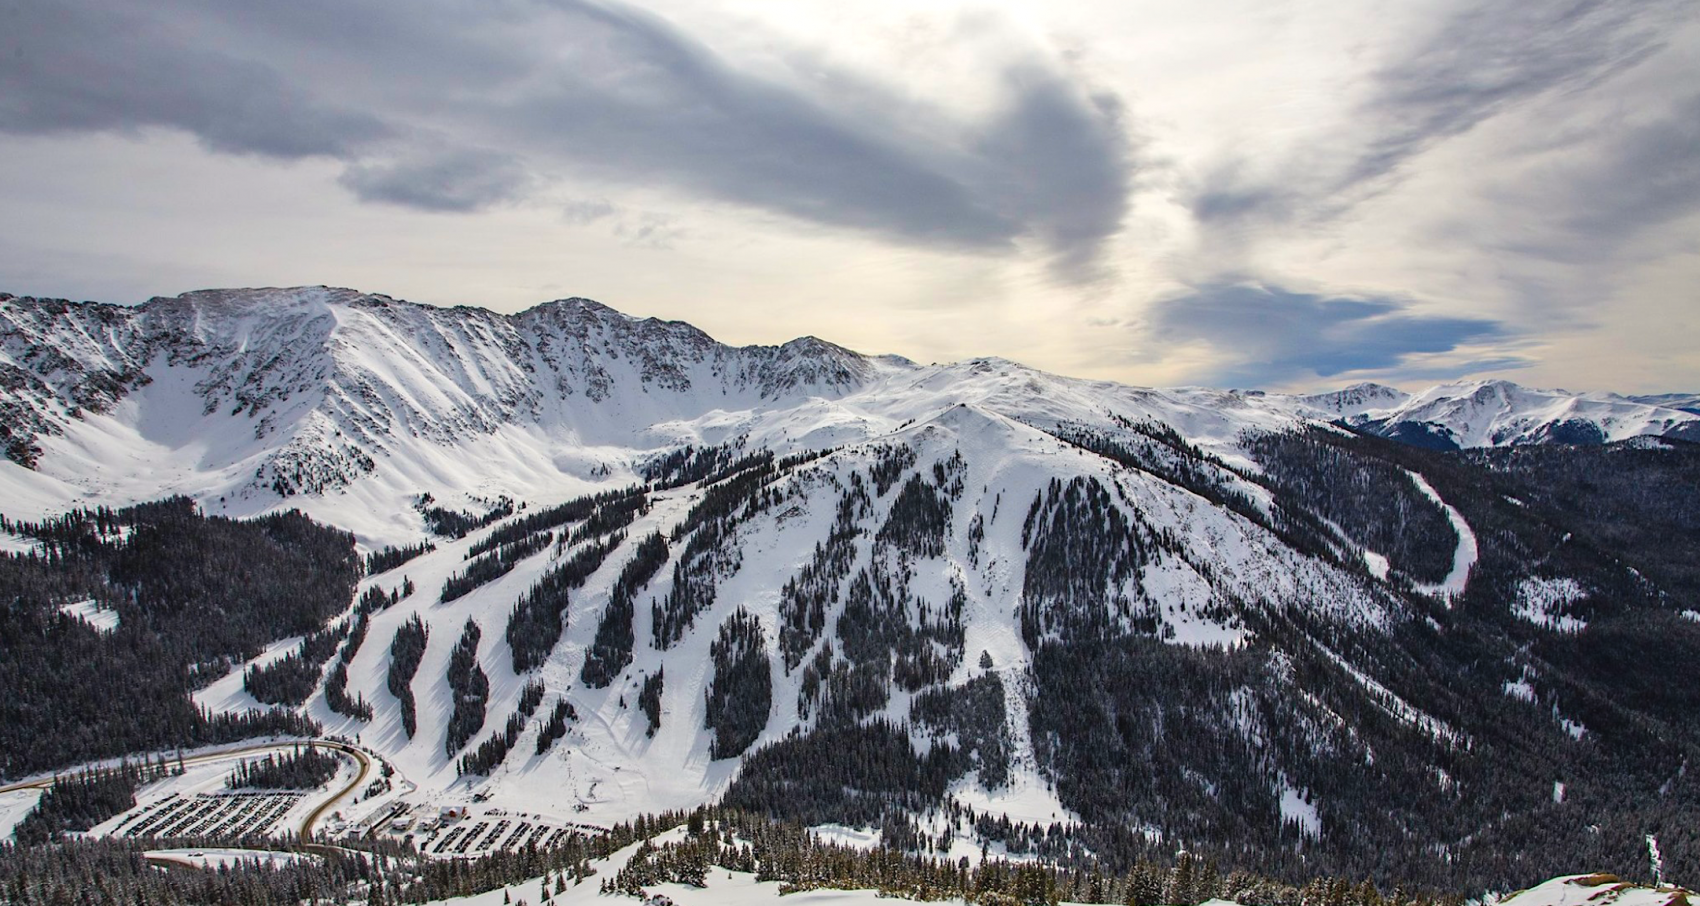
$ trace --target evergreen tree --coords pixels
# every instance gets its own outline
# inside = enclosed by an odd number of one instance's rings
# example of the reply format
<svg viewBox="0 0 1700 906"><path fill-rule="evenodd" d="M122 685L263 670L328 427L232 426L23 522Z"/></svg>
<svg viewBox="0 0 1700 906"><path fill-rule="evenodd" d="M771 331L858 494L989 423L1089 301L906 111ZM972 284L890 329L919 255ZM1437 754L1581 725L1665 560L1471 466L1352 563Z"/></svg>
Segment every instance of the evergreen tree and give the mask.
<svg viewBox="0 0 1700 906"><path fill-rule="evenodd" d="M488 678L478 662L478 647L481 637L481 631L476 622L469 617L464 627L461 637L452 653L446 676L454 697L445 739L445 753L453 757L482 727L485 721L489 689Z"/></svg>

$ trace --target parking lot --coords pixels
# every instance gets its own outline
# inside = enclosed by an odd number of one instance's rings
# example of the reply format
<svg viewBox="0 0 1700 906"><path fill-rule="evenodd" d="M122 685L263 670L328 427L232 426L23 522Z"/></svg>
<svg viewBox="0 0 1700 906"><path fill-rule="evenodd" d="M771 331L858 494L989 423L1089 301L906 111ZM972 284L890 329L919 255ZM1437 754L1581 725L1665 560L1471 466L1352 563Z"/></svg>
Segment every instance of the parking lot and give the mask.
<svg viewBox="0 0 1700 906"><path fill-rule="evenodd" d="M127 837L195 837L238 838L250 835L274 835L293 830L281 824L281 819L304 798L304 793L234 793L175 795L148 805L116 827L115 834Z"/></svg>
<svg viewBox="0 0 1700 906"><path fill-rule="evenodd" d="M500 817L492 815L448 826L429 837L420 846L422 851L434 856L451 857L470 857L501 850L518 850L530 845L543 849L559 845L572 834L583 831L512 817Z"/></svg>

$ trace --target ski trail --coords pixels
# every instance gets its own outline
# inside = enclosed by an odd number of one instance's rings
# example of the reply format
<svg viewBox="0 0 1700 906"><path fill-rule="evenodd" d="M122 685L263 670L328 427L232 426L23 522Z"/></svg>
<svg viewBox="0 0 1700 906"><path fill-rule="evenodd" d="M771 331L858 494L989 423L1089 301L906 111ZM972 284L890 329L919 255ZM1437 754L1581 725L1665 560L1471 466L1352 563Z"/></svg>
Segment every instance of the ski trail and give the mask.
<svg viewBox="0 0 1700 906"><path fill-rule="evenodd" d="M1478 558L1478 546L1476 537L1460 512L1444 501L1423 476L1410 470L1405 470L1419 491L1443 509L1458 536L1459 542L1454 553L1452 570L1439 585L1421 585L1418 589L1427 594L1451 600L1462 594L1466 587L1470 571Z"/></svg>

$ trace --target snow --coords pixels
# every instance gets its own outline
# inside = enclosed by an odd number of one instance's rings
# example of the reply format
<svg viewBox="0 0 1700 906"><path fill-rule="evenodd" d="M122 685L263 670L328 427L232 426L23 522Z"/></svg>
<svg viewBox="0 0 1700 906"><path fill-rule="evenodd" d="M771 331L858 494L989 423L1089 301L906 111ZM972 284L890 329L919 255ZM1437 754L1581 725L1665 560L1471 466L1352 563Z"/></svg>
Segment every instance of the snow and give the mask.
<svg viewBox="0 0 1700 906"><path fill-rule="evenodd" d="M526 498L574 496L594 485L629 480L634 462L685 443L714 444L742 437L782 453L852 444L888 434L905 422L931 420L958 404L1045 429L1064 423L1111 428L1111 416L1162 423L1232 464L1250 466L1237 443L1243 431L1317 427L1344 415L1434 417L1455 425L1466 445L1504 443L1524 435L1503 430L1505 419L1598 418L1612 439L1676 428L1700 416L1607 395L1536 391L1501 382L1446 385L1413 397L1391 388L1362 384L1334 394L1297 396L1193 387L1156 389L1061 377L993 358L922 367L895 357L866 357L811 339L775 347L725 347L686 324L635 319L588 301L567 299L509 317L474 308L436 309L335 288L204 291L142 305L51 316L15 302L0 313L15 334L0 349L0 360L29 369L29 348L63 348L75 366L42 378L59 389L85 369L139 370L148 380L129 389L110 412L71 415L64 389L28 400L63 432L44 436L38 471L0 462L0 486L10 515L41 516L89 503L119 504L184 492L214 511L243 517L294 505L355 532L366 547L420 540L423 530L407 502L423 489L448 502L472 494ZM281 499L268 482L296 462L318 468L331 478L325 493Z"/></svg>
<svg viewBox="0 0 1700 906"><path fill-rule="evenodd" d="M1317 807L1308 794L1287 785L1280 790L1280 810L1282 823L1296 823L1302 835L1314 838L1320 837L1321 827Z"/></svg>
<svg viewBox="0 0 1700 906"><path fill-rule="evenodd" d="M809 828L815 837L825 843L854 848L860 850L872 850L878 848L882 836L877 829L855 828L837 824L825 824Z"/></svg>
<svg viewBox="0 0 1700 906"><path fill-rule="evenodd" d="M1295 401L1318 410L1330 416L1358 415L1367 412L1396 408L1411 400L1413 396L1395 388L1368 382L1364 382L1333 392L1297 397Z"/></svg>
<svg viewBox="0 0 1700 906"><path fill-rule="evenodd" d="M1370 698L1390 716L1402 722L1422 730L1438 741L1444 741L1451 745L1468 745L1468 738L1444 721L1417 708L1333 651L1319 644L1318 649L1370 694Z"/></svg>
<svg viewBox="0 0 1700 906"><path fill-rule="evenodd" d="M1424 586L1421 590L1428 594L1450 600L1462 595L1466 587L1470 571L1478 557L1477 538L1459 511L1444 501L1427 480L1417 473L1406 470L1409 476L1420 492L1442 508L1458 537L1458 544L1454 553L1452 568L1446 578L1436 586Z"/></svg>
<svg viewBox="0 0 1700 906"><path fill-rule="evenodd" d="M275 868L314 858L305 853L232 848L181 848L149 850L143 852L144 857L156 862L167 862L195 867L216 869L234 866L240 863L259 864Z"/></svg>
<svg viewBox="0 0 1700 906"><path fill-rule="evenodd" d="M114 632L120 624L120 614L114 610L102 608L98 602L91 599L62 605L60 611L81 620L97 631L104 634Z"/></svg>
<svg viewBox="0 0 1700 906"><path fill-rule="evenodd" d="M571 599L563 638L534 675L515 675L503 630L514 603L562 554L552 549L523 561L509 574L447 605L436 594L486 529L360 584L389 591L411 578L417 593L372 617L368 637L349 665L349 690L373 704L371 722L334 715L316 693L303 713L389 758L410 802L425 810L460 804L595 825L714 800L737 777L738 761L710 759L703 717L709 646L720 624L740 605L757 616L775 653L780 590L829 531L840 483L873 460L875 445L910 445L922 470L960 450L969 464L942 557L913 561L913 591L935 605L948 599L953 579L966 589L964 657L950 684L975 677L983 650L1005 685L1013 749L1010 782L988 790L972 775L955 782L949 794L980 811L1040 824L1074 820L1038 769L1025 719L1030 656L1014 617L1023 587L1022 515L1051 480L1090 476L1111 491L1125 515L1180 540L1107 598L1143 592L1166 643L1228 650L1247 643L1249 630L1215 606L1227 598L1253 608L1307 607L1311 618L1383 634L1412 616L1404 602L1362 575L1299 554L1260 526L1179 487L1086 453L1047 434L1064 425L1118 433L1120 420L1161 423L1240 471L1257 473L1241 444L1245 432L1284 430L1455 399L1459 389L1414 396L1372 384L1308 398L1194 387L1155 389L1061 377L993 358L924 367L896 358L866 358L810 340L781 347L726 347L685 325L635 319L583 300L552 303L512 317L473 309L432 309L321 287L201 293L121 312L135 332L188 337L181 348L91 340L72 323L20 327L25 342L57 342L88 367L137 366L147 378L106 414L61 415L63 433L45 436L39 472L0 461L0 489L9 515L32 517L94 502L117 504L184 492L214 513L245 517L292 507L354 532L362 551L426 537L412 500L427 491L443 506L473 509L475 499L507 495L538 507L635 481L638 466L680 446L736 442L781 453L834 449L774 484L794 499L738 528L741 563L721 577L715 601L677 645L660 652L651 643L649 602L671 590L671 561L636 599L634 663L609 689L586 689L577 679L615 578L644 533L672 528L701 492L688 486L657 494L622 546ZM581 717L549 753L535 756L536 718L490 778L461 778L441 746L451 706L445 665L468 617L483 628L479 657L492 686L482 741L506 721L528 679L547 684L543 713L563 694ZM385 681L389 646L400 623L419 615L431 630L415 682L419 731L409 740ZM1445 511L1459 538L1448 578L1425 592L1449 599L1464 593L1478 547L1468 523L1418 474L1412 483ZM195 694L197 704L220 713L261 707L241 689L242 669L284 656L300 639L284 639ZM772 711L758 746L810 725L796 710L800 677L775 666ZM1389 714L1454 743L1459 735L1336 656L1336 660ZM265 481L293 462L333 473L323 492L282 497ZM635 701L640 677L666 667L661 728L651 738ZM1457 411L1460 436L1492 444L1504 417L1474 419L1480 406ZM887 518L889 494L862 525L853 570L870 562L870 534ZM1270 492L1229 470L1217 476L1269 513ZM1294 790L1282 814L1310 827L1315 805ZM1358 552L1370 574L1384 580L1396 564L1369 550ZM984 547L970 557L967 526L976 513L984 516ZM223 769L196 772L168 789L185 795ZM884 715L902 721L912 696L895 689ZM353 823L395 800L343 806ZM1533 699L1533 687L1519 680L1505 694ZM0 346L0 363L18 359L18 349ZM111 611L81 611L92 624Z"/></svg>
<svg viewBox="0 0 1700 906"><path fill-rule="evenodd" d="M1506 682L1503 687L1504 694L1515 699L1531 703L1535 701L1535 691L1532 685L1525 679Z"/></svg>
<svg viewBox="0 0 1700 906"><path fill-rule="evenodd" d="M1553 785L1552 799L1555 804L1563 804L1565 797L1566 786L1563 782L1555 781Z"/></svg>
<svg viewBox="0 0 1700 906"><path fill-rule="evenodd" d="M405 574L419 589L413 596L373 615L367 640L349 664L349 687L375 707L372 722L334 715L316 694L306 710L332 734L344 734L384 753L418 790L409 799L429 809L484 798L483 806L605 825L637 813L689 807L716 798L737 775L737 761L709 759L702 690L708 682L708 648L721 622L741 605L762 620L770 646L776 646L779 592L830 530L839 484L873 461L868 445L852 445L786 475L774 487L797 497L738 528L742 565L720 580L716 600L678 644L664 652L652 648L648 602L670 591L670 564L636 602L634 661L624 677L605 690L586 689L577 679L613 582L635 546L630 540L571 598L565 635L536 675L550 688L543 711L563 692L580 715L564 741L542 757L534 754L537 719L522 734L508 760L488 778L460 778L441 744L451 704L444 676L450 652L469 616L484 629L479 655L493 690L482 740L511 713L528 676L515 676L502 631L514 601L560 558L554 549L523 561L507 576L447 605L435 601L444 578L464 567L465 550L493 528L439 546L393 573L364 580L361 587L393 589ZM922 470L960 450L969 467L942 558L913 562L915 594L936 604L948 599L953 576L967 591L964 659L953 684L976 675L980 651L988 653L1004 682L1010 715L1026 713L1028 651L1017 629L1013 607L1022 587L1020 535L1025 507L1055 475L1087 474L1118 490L1128 511L1158 527L1168 527L1194 547L1184 559L1166 556L1140 576L1173 644L1231 647L1244 643L1245 629L1234 620L1202 616L1218 589L1260 607L1298 599L1332 617L1379 628L1391 624L1390 600L1370 596L1355 576L1296 554L1262 529L1179 488L1078 451L1019 421L972 406L952 406L915 421L878 441L913 445ZM953 785L951 795L980 811L1043 824L1074 819L1037 769L1025 720L1012 720L1012 770L1008 784L988 791L971 775ZM420 707L418 735L409 740L401 730L398 703L385 687L388 647L398 625L417 614L431 627L429 643L412 687ZM795 712L799 674L775 670L774 711L757 745L780 738L805 723ZM688 487L655 494L652 509L627 531L630 539L672 526L701 492ZM661 728L650 738L635 701L639 679L666 664ZM240 668L196 695L199 703L222 712L256 706L240 689ZM883 521L895 494L877 501L856 549L856 567L868 563L870 535ZM969 557L968 524L977 512L985 517L983 557ZM895 690L885 714L900 721L906 716L910 694ZM578 494L565 488L549 497L540 488L526 498L536 508ZM288 651L287 639L269 648L261 662ZM1208 580L1188 563L1211 563Z"/></svg>
<svg viewBox="0 0 1700 906"><path fill-rule="evenodd" d="M1679 906L1695 896L1694 892L1673 886L1651 887L1623 882L1610 874L1567 876L1553 879L1501 899L1498 906Z"/></svg>
<svg viewBox="0 0 1700 906"><path fill-rule="evenodd" d="M237 665L224 676L210 684L193 692L191 697L197 705L219 713L256 710L263 710L270 707L251 696L243 687L244 675L250 667L265 666L279 660L298 648L304 637L296 636L279 640L269 644L260 655L245 663Z"/></svg>
<svg viewBox="0 0 1700 906"><path fill-rule="evenodd" d="M666 897L678 906L737 906L765 902L782 903L788 906L850 906L891 902L887 896L874 889L851 890L819 889L788 893L781 898L780 881L758 882L753 874L713 867L706 874L706 887L700 888L672 883L650 885L644 889L651 897ZM604 906L611 901L598 893L600 881L613 876L630 861L640 844L633 844L604 859L590 862L597 874L576 885L569 883L562 894L554 894L551 902L557 906ZM542 878L538 877L472 896L430 902L442 906L501 906L505 903L540 906ZM657 844L682 837L682 830L674 830L655 838ZM947 906L966 906L965 900L954 898L937 901ZM1225 901L1210 901L1217 906L1239 906ZM641 902L620 898L617 902Z"/></svg>
<svg viewBox="0 0 1700 906"><path fill-rule="evenodd" d="M1636 402L1613 394L1529 388L1499 379L1442 384L1377 408L1349 407L1338 410L1352 426L1409 422L1441 426L1459 446L1466 448L1549 441L1568 426L1583 425L1598 429L1600 438L1610 443L1648 435L1660 435L1693 423L1697 416L1652 398ZM1323 406L1322 412L1332 418L1336 412Z"/></svg>
<svg viewBox="0 0 1700 906"><path fill-rule="evenodd" d="M29 788L0 793L0 841L10 840L17 826L36 806L45 790L39 788Z"/></svg>
<svg viewBox="0 0 1700 906"><path fill-rule="evenodd" d="M1576 580L1568 578L1545 578L1531 577L1520 580L1511 609L1512 614L1533 624L1564 633L1574 633L1586 629L1587 623L1583 619L1564 613L1565 608L1587 597L1587 592Z"/></svg>
<svg viewBox="0 0 1700 906"><path fill-rule="evenodd" d="M670 563L636 601L634 663L609 689L587 689L577 679L615 579L636 546L629 540L571 598L564 636L534 676L515 676L503 629L514 601L563 555L554 549L527 559L502 578L446 605L435 600L444 579L464 567L465 551L494 528L457 540L437 539L438 548L391 573L363 580L359 588L395 589L404 575L416 584L416 594L372 615L368 637L349 665L349 690L373 704L370 723L333 714L317 693L305 708L331 734L347 736L383 753L414 789L407 800L430 811L451 804L538 814L552 821L608 825L637 813L691 807L717 798L737 775L738 761L709 759L702 692L709 679L708 645L733 608L745 607L761 621L771 650L777 646L779 592L830 529L840 488L853 468L865 470L874 458L871 444L852 444L783 476L773 487L794 497L738 528L741 565L720 579L716 600L678 644L663 652L652 647L649 603L671 590ZM979 654L986 651L1004 682L1013 751L1009 782L988 790L971 774L949 789L956 800L981 812L1039 824L1075 820L1038 769L1025 720L1029 650L1020 637L1014 611L1023 583L1020 535L1026 507L1055 476L1090 475L1112 490L1127 513L1185 540L1185 556L1164 555L1139 577L1169 643L1229 649L1245 643L1246 630L1235 617L1205 617L1219 593L1264 608L1296 600L1319 615L1382 631L1399 619L1395 599L1371 591L1359 576L1299 555L1265 530L1178 487L1087 454L1018 420L974 406L953 406L896 422L872 444L904 443L914 447L922 470L960 450L969 466L942 557L912 562L912 591L935 605L948 599L953 578L966 590L964 663L949 681L959 685L978 673ZM441 745L452 701L444 677L450 653L468 617L482 625L480 660L492 684L486 723L474 746L507 720L527 680L538 677L549 688L542 713L563 693L581 717L546 755L534 755L538 720L533 718L506 761L487 778L461 778ZM398 700L386 689L387 652L397 627L417 614L431 627L426 652L412 685L418 704L418 733L410 740L401 729ZM772 713L757 746L809 724L796 713L800 675L775 668ZM627 530L631 539L675 525L702 492L688 486L654 494L652 509ZM221 713L258 707L241 688L241 666L196 694L196 702ZM652 738L635 703L639 680L666 665L661 727ZM590 486L540 481L525 498L534 509L576 496ZM895 493L876 501L856 547L854 569L869 563L872 532L884 521ZM308 505L341 509L370 505L357 494L377 478L353 484L348 493L304 500ZM983 515L985 539L978 559L969 555L968 528L975 514ZM903 723L912 695L895 689L885 715ZM253 664L285 655L297 640L272 644ZM603 482L625 484L631 475L615 471ZM1208 579L1191 563L1209 563ZM1133 594L1131 583L1111 594Z"/></svg>

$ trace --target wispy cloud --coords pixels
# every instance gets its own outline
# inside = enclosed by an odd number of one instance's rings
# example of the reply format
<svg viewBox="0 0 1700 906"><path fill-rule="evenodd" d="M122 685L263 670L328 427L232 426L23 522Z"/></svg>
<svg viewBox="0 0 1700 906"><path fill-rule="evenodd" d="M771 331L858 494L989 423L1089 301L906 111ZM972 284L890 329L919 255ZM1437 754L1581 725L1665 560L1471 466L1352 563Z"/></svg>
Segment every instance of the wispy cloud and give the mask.
<svg viewBox="0 0 1700 906"><path fill-rule="evenodd" d="M1700 209L1700 93L1692 93L1647 120L1622 123L1603 135L1596 152L1542 174L1549 193L1556 193L1565 207L1560 220L1569 235L1581 241L1568 244L1559 254L1576 255L1583 244L1615 248L1620 243L1636 240L1644 231Z"/></svg>
<svg viewBox="0 0 1700 906"><path fill-rule="evenodd" d="M1305 147L1295 159L1253 169L1243 161L1229 161L1208 172L1192 194L1191 209L1204 225L1234 225L1249 220L1271 223L1335 215L1398 179L1402 167L1437 144L1464 133L1498 115L1543 98L1586 89L1645 60L1663 46L1664 28L1682 13L1682 4L1655 0L1571 0L1557 3L1507 3L1490 0L1458 9L1429 34L1408 45L1368 75L1368 88L1335 133Z"/></svg>

